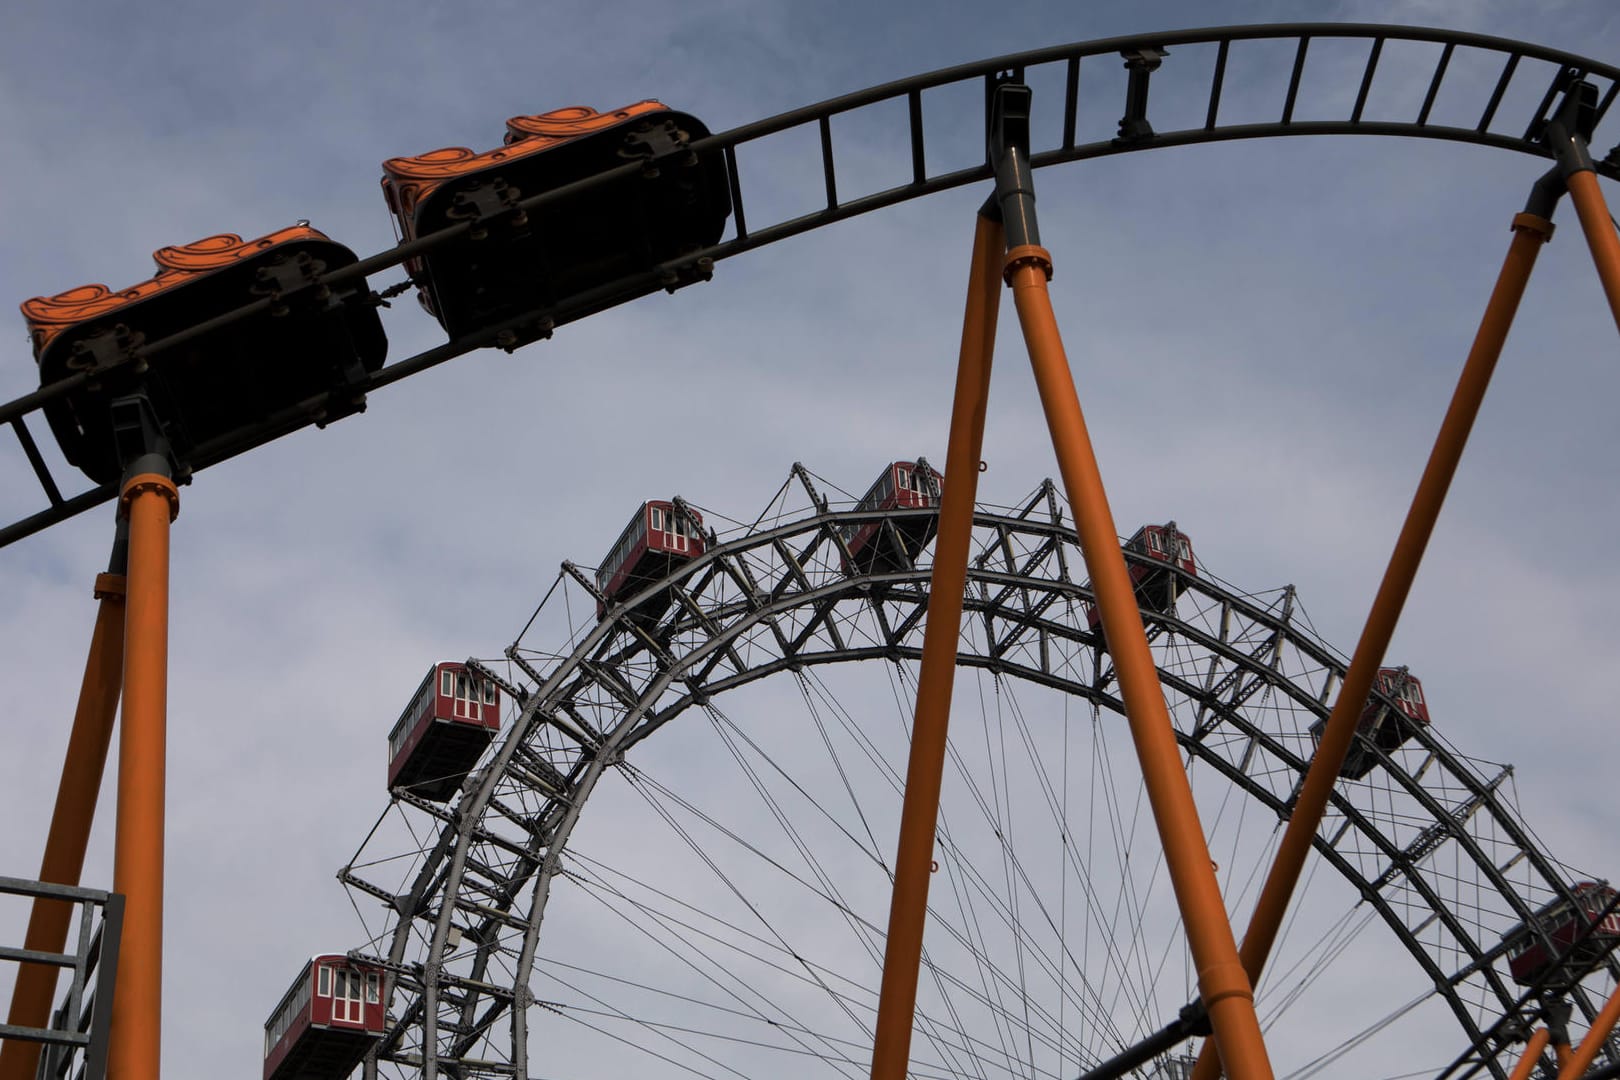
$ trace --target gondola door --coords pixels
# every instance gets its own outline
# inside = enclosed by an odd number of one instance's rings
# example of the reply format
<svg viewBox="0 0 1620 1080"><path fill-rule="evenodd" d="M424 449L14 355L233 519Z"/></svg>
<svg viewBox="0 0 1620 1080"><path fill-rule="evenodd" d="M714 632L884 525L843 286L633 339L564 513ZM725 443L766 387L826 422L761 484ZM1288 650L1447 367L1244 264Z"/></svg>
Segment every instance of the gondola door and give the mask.
<svg viewBox="0 0 1620 1080"><path fill-rule="evenodd" d="M477 719L481 718L477 680L462 672L457 674L453 714L458 719Z"/></svg>
<svg viewBox="0 0 1620 1080"><path fill-rule="evenodd" d="M365 978L361 973L345 969L337 969L334 973L332 1008L332 1018L334 1022L361 1024L364 1020L364 994Z"/></svg>

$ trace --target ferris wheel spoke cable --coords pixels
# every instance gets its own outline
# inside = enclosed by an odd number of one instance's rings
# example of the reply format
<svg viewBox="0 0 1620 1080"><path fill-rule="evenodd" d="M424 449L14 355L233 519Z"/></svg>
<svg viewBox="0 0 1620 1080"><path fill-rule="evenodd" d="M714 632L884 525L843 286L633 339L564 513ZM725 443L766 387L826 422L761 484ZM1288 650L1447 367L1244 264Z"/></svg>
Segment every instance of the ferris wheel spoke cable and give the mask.
<svg viewBox="0 0 1620 1080"><path fill-rule="evenodd" d="M789 955L793 955L793 957L797 962L803 963L803 958L791 953L791 950L783 950ZM798 879L800 882L800 884L804 884L809 887L807 883L804 882L803 879ZM875 928L868 927L868 932L875 932ZM930 1024L933 1022L930 1018L926 1018ZM818 893L818 895L822 895L824 899L828 898L823 894ZM846 911L846 915L851 915L853 914ZM959 1021L957 1027L960 1027ZM879 961L874 960L875 963Z"/></svg>
<svg viewBox="0 0 1620 1080"><path fill-rule="evenodd" d="M633 785L677 833L693 852L760 923L782 948L794 958L829 997L860 1030L865 1027L841 995L837 994L821 977L819 972L798 952L791 947L771 922L691 836L658 801L647 796L638 785ZM827 899L831 900L777 861L766 858L767 862L781 870L794 880ZM762 858L767 857L732 833L731 836L746 848Z"/></svg>
<svg viewBox="0 0 1620 1080"><path fill-rule="evenodd" d="M749 845L732 831L679 796L642 773L638 778L650 787L657 789L660 796L667 798L717 832L743 847L782 873L789 879L825 901L833 901L816 887L755 847ZM973 942L947 921L942 921L938 924L956 937L959 943L973 949ZM1010 985L1011 980L1005 973L991 965L999 985ZM793 956L792 950L779 943L779 947L788 955ZM695 843L689 834L684 834L688 845ZM802 956L794 956L795 961L806 963ZM987 999L980 1004L990 1005ZM666 813L665 808L657 807Z"/></svg>
<svg viewBox="0 0 1620 1080"><path fill-rule="evenodd" d="M635 1041L622 1033L588 1021L571 1009L563 1009L558 1013L562 1018L640 1051L692 1075L709 1080L719 1080L719 1074L705 1071L651 1047ZM744 1074L726 1066L721 1066L726 1072L734 1074L741 1080L749 1080ZM662 1034L671 1041L679 1042L666 1034L650 1029L655 1034Z"/></svg>
<svg viewBox="0 0 1620 1080"><path fill-rule="evenodd" d="M1135 910L1134 879L1130 866L1134 836L1134 823L1128 834L1122 827L1119 795L1107 746L1107 724L1099 719L1093 721L1094 738L1100 749L1097 760L1103 795L1119 882L1112 901L1112 912L1103 918L1105 938L1117 953L1120 936L1121 910ZM1119 958L1118 968L1119 980L1106 1010L1112 1015L1118 1008L1120 997L1129 994L1132 1012L1141 1017L1150 1009L1138 972L1131 970L1136 951L1133 933L1130 946ZM1121 1048L1130 1044L1132 1038L1123 1035Z"/></svg>
<svg viewBox="0 0 1620 1080"><path fill-rule="evenodd" d="M983 672L978 672L977 677L981 723L985 738L985 748L993 809L992 825L998 841L1006 908L1010 919L1017 981L1018 999L1023 1005L1023 1029L1027 1036L1031 1029L1029 1021L1029 991L1024 959L1024 942L1027 936L1022 923L1012 864L1012 850L1016 840L1012 815L1010 781L1008 774L1005 728L999 694L996 700L996 740L992 744L989 717L983 695ZM1029 1060L1033 1060L1033 1044L1026 1044ZM1016 1041L1016 1031L1011 1036Z"/></svg>
<svg viewBox="0 0 1620 1080"><path fill-rule="evenodd" d="M978 926L977 919L967 893L962 890L954 876L950 877L964 925L963 935L978 942L984 942L982 926ZM955 853L960 857L957 863L965 868L972 868L972 860L956 850L948 819L941 815L940 837L941 845L948 853ZM995 822L987 802L974 781L974 771L967 769L966 764L957 758L957 766L967 783L974 792L983 814ZM993 905L1001 914L1001 920L1006 921L1011 925L1016 926L1009 915L1009 909L1004 900L994 900L995 893L989 889L987 882L979 881L974 890L987 899L993 900ZM906 703L896 692L896 709L902 717L907 715ZM980 944L976 944L972 949L977 957L987 957L989 951ZM992 984L998 988L1004 984L1004 977L998 974ZM983 988L986 993L996 993L991 988L991 984L987 983ZM1053 1017L1046 1015L1045 1022L1054 1023ZM1069 987L1068 980L1063 980L1059 974L1059 981ZM1048 959L1047 966L1048 970L1055 970ZM948 862L948 870L956 864ZM1065 989L1064 994L1072 993L1071 989ZM891 687L893 687L893 672L891 672ZM1084 1010L1084 1000L1078 1004ZM1057 1028L1061 1032L1061 1024Z"/></svg>
<svg viewBox="0 0 1620 1080"><path fill-rule="evenodd" d="M834 999L842 1004L841 996L832 990L820 976L803 958L797 955L777 935L776 941L770 946L795 960L801 970L791 972L795 978L807 979ZM674 952L669 943L655 936L640 922L629 918L620 912L621 917L623 917L656 944L684 961L696 971L722 990L726 990L725 985L711 973L705 971L688 958ZM674 920L668 920L653 909L628 898L617 892L640 912L655 920L677 940L691 947L698 955L708 957L703 950L693 947L685 935L673 929L671 924ZM792 1021L795 1027L808 1031L808 1026L795 1018L778 1004L765 997L756 989L743 982L740 976L721 966L720 970L734 980L746 990L762 998L775 1012ZM704 853L699 850L689 836L655 800L649 797L649 802L657 812L664 816L667 823L680 835L701 859L706 859ZM788 970L754 954L745 955L754 955L755 959L782 970ZM741 1004L745 1003L745 999L737 993L727 990L730 995ZM710 935L703 935L735 949L735 944L714 938ZM767 1023L773 1023L770 1019L761 1014L760 1019ZM715 919L724 925L731 926L722 920ZM847 1005L843 1005L845 1012L849 1012ZM767 931L771 929L766 922ZM754 913L758 919L758 912ZM764 941L755 937L755 940ZM749 906L745 900L745 906Z"/></svg>
<svg viewBox="0 0 1620 1080"><path fill-rule="evenodd" d="M800 669L796 679L803 701L831 754L836 755L815 699L819 699L895 794L903 792L903 784L899 776L872 743L870 739L812 669ZM953 996L941 972L929 962L926 948L923 957L940 999L958 1030L965 1030ZM881 850L849 781L842 759L838 758L838 768L872 846L871 852L890 881L894 875L881 858ZM898 709L900 702L892 669L886 669L889 684ZM981 969L982 990L988 995L989 985ZM988 1080L980 1067L978 1074L983 1080ZM946 841L946 831L941 827L942 839ZM951 878L953 890L957 883Z"/></svg>
<svg viewBox="0 0 1620 1080"><path fill-rule="evenodd" d="M1067 824L1058 801L1051 795L1051 782L1035 746L1032 732L1015 693L998 678L998 715L1001 701L1000 695L1004 692L1008 712L1012 715L1029 759L1031 769L1041 780L1041 789L1046 796L1053 823L1061 835L1067 836ZM1023 881L1049 927L1061 940L1064 936L1060 925L1063 913L1055 920L1042 899L1041 891L1032 884L1018 859L1013 855ZM1145 1010L1138 1010L1136 1025L1138 1030L1129 1038L1131 1042L1139 1035L1142 1024L1156 1022L1145 1014ZM1140 936L1141 920L1138 916L1133 927L1133 943ZM1149 990L1156 979L1156 975L1147 981L1143 990ZM1110 934L1110 940L1117 935Z"/></svg>
<svg viewBox="0 0 1620 1080"><path fill-rule="evenodd" d="M614 889L610 886L604 886L603 891L622 899L649 920L659 923L661 929L682 941L686 940L680 928L691 930L699 936L719 946L732 949L736 948L735 943L715 936L699 929L695 930L689 924L674 918L665 913L626 896L621 890ZM757 954L744 952L744 955L766 964L785 975L808 983L812 982L803 973L787 966L773 962ZM976 1042L960 1024L944 1028L958 1039L958 1046L968 1046ZM668 943L651 935L642 922L633 919L621 912L620 916L637 928L639 932L646 934L657 944L669 951ZM859 991L869 996L868 989L865 985L822 969L824 973L848 984L852 991ZM749 935L758 943L780 953L786 958L790 955L779 945L769 942L754 935ZM784 1027L781 1021L771 1020L753 1012L745 1014L778 1028ZM738 1010L733 1010L694 999L686 998L697 1004L712 1008L717 1008L734 1015L738 1015ZM831 1036L811 1032L801 1024L796 1024L797 1030L812 1034L819 1038L832 1039ZM851 1002L869 1010L873 1007L870 1002L849 998ZM663 893L657 894L683 907L691 908L687 904ZM703 946L690 945L698 955L708 955ZM747 931L742 931L734 925L718 920L724 925L746 935ZM655 991L677 997L683 996L670 991ZM603 974L602 977L622 982L628 982ZM618 876L628 876L602 866ZM717 964L722 972L730 970ZM563 965L572 968L577 968L577 965ZM701 912L704 916L709 917L707 912ZM658 892L649 886L649 891ZM548 965L556 962L547 960ZM583 968L578 970L591 971Z"/></svg>
<svg viewBox="0 0 1620 1080"><path fill-rule="evenodd" d="M954 860L946 864L945 875L955 900L964 931L969 937L978 932L979 942L983 942L983 935L977 923L977 916L971 907L964 891L965 883L960 879ZM980 944L969 949L980 986L980 1000L988 1001L992 997L991 978L985 959L987 950ZM1002 1044L1002 1053L1005 1058L1010 1058L1001 1026L996 1024L996 1033ZM942 984L941 972L931 963L929 967L937 986ZM955 1008L954 999L948 1005L953 1016L960 1024L960 1018Z"/></svg>
<svg viewBox="0 0 1620 1080"><path fill-rule="evenodd" d="M950 850L958 856L957 863L968 877L975 882L979 895L990 901L1005 925L1017 932L1018 928L1005 903L978 871L975 861L966 854L956 850L949 838L948 822L942 811L941 838ZM973 771L957 750L951 749L952 760L965 785L974 795L982 816L994 827L994 816L988 802L974 779ZM1105 1019L1108 1027L1113 1027L1108 1011L1102 1006L1102 998L1098 989L1091 986L1077 962L1077 973L1081 978L1084 995L1075 1001L1082 1011L1086 1010L1085 994L1094 1000L1091 1010L1097 1017ZM1032 895L1039 896L1017 857L1012 851L1012 865ZM1127 1043L1124 1034L1115 1027L1112 1034L1122 1048ZM1046 970L1051 973L1054 965L1050 958L1043 953L1039 955ZM1072 995L1071 984L1060 978L1059 983L1065 996ZM1041 910L1049 926L1056 927L1050 913L1043 906ZM1110 933L1107 938L1112 947L1114 935ZM1002 846L1004 853L1009 849L1004 841Z"/></svg>
<svg viewBox="0 0 1620 1080"><path fill-rule="evenodd" d="M952 931L961 939L973 961L980 985L978 1000L987 1005L994 997L999 1001L999 981L995 978L988 961L989 951L975 904L963 876L974 871L973 864L955 844L946 812L942 806L936 833L937 841L948 858L944 867L961 922L961 931ZM898 663L886 670L891 691L891 697L900 726L908 741L910 737L909 722L914 709L915 689L914 684L908 686L905 694L899 689L909 671ZM1006 1033L998 1018L1003 1014L999 1008L991 1008L995 1029L1005 1061L1011 1062L1012 1055L1006 1041ZM955 747L948 743L946 748L953 756L959 772L982 805L983 801L972 781L971 775L955 757ZM896 793L903 793L902 782L879 754L873 759L881 764ZM942 972L930 963L936 985L940 983ZM949 1007L956 1016L954 1003Z"/></svg>
<svg viewBox="0 0 1620 1080"><path fill-rule="evenodd" d="M775 761L767 756L722 713L711 704L705 707L717 732L738 765L815 879L818 888L848 920L850 907L835 883L796 828L792 825L780 804L769 792L754 769L745 758L737 744L739 738L759 754L824 816L832 820L832 815L800 785L785 773ZM870 957L880 962L880 951L872 949L870 938L851 922L851 928L866 947ZM853 839L845 830L845 837Z"/></svg>
<svg viewBox="0 0 1620 1080"><path fill-rule="evenodd" d="M1351 1051L1382 1031L1438 991L1430 988L1394 1010L1362 1031L1353 1035L1299 1069L1278 1080L1307 1080L1338 1060ZM1420 1075L1434 1075L1432 1070L1423 1070Z"/></svg>
<svg viewBox="0 0 1620 1080"><path fill-rule="evenodd" d="M1061 797L1054 792L1051 777L1036 746L1031 728L1011 686L997 677L998 707L1003 695L1014 720L1031 770L1038 779L1040 789L1059 837L1059 909L1055 926L1051 913L1045 907L1038 890L1031 889L1031 893L1047 922L1057 935L1059 970L1056 978L1060 985L1065 983L1064 965L1073 957L1069 950L1067 934L1067 897L1068 871L1073 859L1067 810L1069 754L1068 699L1064 699L1062 738L1063 787ZM1062 1030L1062 1010L1067 998L1059 997L1059 1029ZM1084 982L1083 969L1077 960L1077 972Z"/></svg>
<svg viewBox="0 0 1620 1080"><path fill-rule="evenodd" d="M612 1015L650 1029L665 1029L700 1035L713 1040L738 1042L788 1053L805 1055L836 1063L845 1059L843 1053L832 1050L835 1044L848 1042L825 1033L816 1032L790 1017L786 1021L770 1019L756 1010L734 1009L687 995L613 977L574 965L560 965L554 961L547 961L547 976L572 991L612 1010ZM793 1041L791 1046L728 1033L719 1029L680 1025L634 1016L586 991L578 984L562 978L552 969L560 966L596 977L635 987L733 1018L742 1018L763 1024ZM732 993L685 956L679 957L725 992ZM631 901L640 914L657 921L657 912ZM591 1012L571 1003L560 1003L565 1014L575 1011ZM679 932L660 922L660 929L679 937ZM639 927L639 922L622 912L618 912L626 921ZM828 1050L816 1050L811 1042L822 1042ZM681 1044L683 1048L712 1060L691 1047ZM654 942L667 948L667 943L654 937ZM683 942L700 954L697 948L683 938Z"/></svg>
<svg viewBox="0 0 1620 1080"><path fill-rule="evenodd" d="M1086 995L1094 1001L1089 1010L1100 1022L1100 1026L1107 1028L1118 1050L1129 1044L1125 1034L1114 1024L1110 1011L1103 1003L1101 988L1093 986L1085 976L1083 963L1076 960L1077 975L1081 978L1085 996L1075 1000L1083 1012L1087 1011ZM953 761L965 784L974 795L976 803L987 820L993 820L988 804L973 777L973 773L959 753L953 751ZM1111 930L1103 936L1109 947L1111 958L1122 978L1126 970L1123 959L1117 951L1116 939L1118 935ZM973 860L962 854L959 861L971 877L977 874ZM979 894L994 900L994 891L979 877ZM1097 915L1102 916L1094 892L1088 887L1088 894ZM1075 869L1084 882L1089 880L1082 866L1076 863ZM1043 910L1049 926L1054 925L1049 912ZM1067 996L1070 984L1065 980L1060 980ZM995 905L999 912L1004 905L997 899ZM1004 911L1003 921L1011 924ZM1045 965L1050 972L1052 966L1049 960ZM948 831L942 822L942 835ZM1016 852L1014 866L1022 867L1016 860ZM1037 892L1031 884L1030 892ZM1027 873L1023 878L1028 883Z"/></svg>
<svg viewBox="0 0 1620 1080"><path fill-rule="evenodd" d="M857 796L841 757L836 751L820 711L816 708L802 676L794 682L799 689L807 711L811 717L823 745L834 764L841 782L866 836L868 845L864 850L876 859L880 867L888 870L877 841L860 800Z"/></svg>
<svg viewBox="0 0 1620 1080"><path fill-rule="evenodd" d="M1331 965L1360 935L1377 915L1376 911L1370 910L1358 914L1352 909L1343 915L1330 931L1289 970L1289 974L1303 969L1299 979L1291 985L1281 980L1275 991L1267 994L1268 1004L1280 992L1283 998L1269 1010L1265 1026L1271 1027L1308 991Z"/></svg>
<svg viewBox="0 0 1620 1080"><path fill-rule="evenodd" d="M874 965L881 968L883 957L876 929L856 919L849 904L842 895L831 875L823 868L809 845L793 826L777 800L772 796L737 744L740 739L829 820L835 819L808 791L715 706L711 703L705 706L717 731L740 768L816 879L819 891L831 901ZM840 826L843 835L860 846L854 837ZM831 752L836 764L842 770L835 751Z"/></svg>
<svg viewBox="0 0 1620 1080"><path fill-rule="evenodd" d="M694 917L700 918L730 933L730 938L706 929L669 910L659 908L645 900L638 900L604 879L581 878L597 900L623 919L629 917L611 902L615 899L657 922L677 940L733 978L736 974L713 958L712 949L720 948L751 961L773 969L787 978L813 986L817 985L798 965L789 963L794 958L780 944L760 936L705 909L699 908L605 864L594 863L595 872L623 879ZM858 998L857 994L870 996L866 985L823 966L816 965L823 976L847 986L846 998L870 1009L870 1003ZM684 955L683 961L711 981L716 981ZM755 1010L751 1015L767 1023L779 1026L783 1021L769 1019ZM741 1004L744 998L716 982L718 986ZM752 951L739 943L739 939L753 944L763 951ZM809 1032L808 1027L796 1022L789 1027ZM695 943L688 934L703 939L706 944ZM743 983L744 987L754 994L759 992ZM672 952L663 941L654 942ZM598 973L604 978L616 978L605 973Z"/></svg>

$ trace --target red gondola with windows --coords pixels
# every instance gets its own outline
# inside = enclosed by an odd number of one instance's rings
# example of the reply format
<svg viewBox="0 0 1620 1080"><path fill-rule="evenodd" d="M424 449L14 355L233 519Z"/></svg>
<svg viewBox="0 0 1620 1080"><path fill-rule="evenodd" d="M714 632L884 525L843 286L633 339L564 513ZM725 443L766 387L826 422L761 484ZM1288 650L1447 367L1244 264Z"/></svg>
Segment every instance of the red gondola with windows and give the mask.
<svg viewBox="0 0 1620 1080"><path fill-rule="evenodd" d="M650 501L643 504L629 522L597 572L596 584L608 603L598 600L597 615L599 619L606 615L607 605L628 596L702 554L706 548L701 515L689 508L684 512L671 501ZM665 593L648 599L635 609L636 618L654 622L668 607L671 598Z"/></svg>
<svg viewBox="0 0 1620 1080"><path fill-rule="evenodd" d="M1181 576L1198 577L1190 538L1178 530L1175 521L1162 525L1144 525L1122 546L1126 552L1143 558L1127 560L1128 571L1138 603L1142 608L1163 613L1171 612L1180 591ZM1095 631L1101 627L1101 613L1095 604L1086 604L1089 628Z"/></svg>
<svg viewBox="0 0 1620 1080"><path fill-rule="evenodd" d="M1506 941L1511 975L1519 985L1549 983L1554 987L1575 981L1587 967L1603 958L1620 945L1620 911L1610 909L1617 897L1616 890L1601 882L1580 882L1571 887L1574 903L1561 897L1540 908L1530 919L1508 935Z"/></svg>
<svg viewBox="0 0 1620 1080"><path fill-rule="evenodd" d="M1379 669L1374 681L1374 692L1369 698L1357 724L1357 738L1352 743L1338 774L1345 779L1364 779L1378 763L1379 755L1371 748L1375 747L1387 756L1409 740L1418 728L1429 726L1430 718L1421 682L1404 667L1386 667ZM1312 736L1319 742L1327 721L1321 718L1311 728Z"/></svg>
<svg viewBox="0 0 1620 1080"><path fill-rule="evenodd" d="M700 120L650 99L602 114L583 106L508 119L503 146L483 153L457 146L384 162L382 188L402 239L408 241L466 221L475 227L406 264L424 307L455 337L533 312L545 312L552 326L660 289L672 290L709 277L709 264L676 261L718 242L731 208L723 154L718 147L695 153L687 147L710 134ZM644 167L519 214L513 207L524 198L571 185L638 160ZM494 343L509 349L545 334L539 320ZM657 265L677 262L659 277L651 273Z"/></svg>
<svg viewBox="0 0 1620 1080"><path fill-rule="evenodd" d="M421 797L437 802L451 799L499 729L500 691L493 681L482 678L461 663L440 663L431 668L389 735L389 789L404 788Z"/></svg>
<svg viewBox="0 0 1620 1080"><path fill-rule="evenodd" d="M856 512L901 509L933 509L934 513L909 518L857 522L841 526L841 532L848 554L845 567L848 572L866 574L896 572L911 569L916 558L937 533L943 476L921 459L915 462L899 461L891 463L871 486L855 507Z"/></svg>
<svg viewBox="0 0 1620 1080"><path fill-rule="evenodd" d="M263 1080L340 1080L350 1074L385 1030L384 969L340 955L319 955L309 960L266 1023Z"/></svg>

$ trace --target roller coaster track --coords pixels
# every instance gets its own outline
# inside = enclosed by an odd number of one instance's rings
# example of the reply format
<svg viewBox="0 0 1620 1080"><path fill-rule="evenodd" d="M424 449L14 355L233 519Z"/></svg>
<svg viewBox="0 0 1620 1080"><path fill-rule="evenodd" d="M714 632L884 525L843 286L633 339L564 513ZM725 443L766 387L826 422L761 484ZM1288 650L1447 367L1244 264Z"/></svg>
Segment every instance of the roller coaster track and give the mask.
<svg viewBox="0 0 1620 1080"><path fill-rule="evenodd" d="M1405 26L1297 23L1178 31L1097 40L1018 53L902 79L710 136L692 144L692 150L720 149L724 154L734 213L730 237L704 250L462 337L386 365L355 387L368 393L481 347L498 346L516 330L547 337L553 328L641 285L655 288L744 252L881 208L991 178L987 164L945 170L931 169L924 135L926 94L989 85L995 77L1051 70L1064 85L1058 102L1037 100L1036 111L1062 109L1057 142L1035 146L1031 164L1041 167L1155 148L1279 136L1356 134L1412 137L1470 143L1551 159L1541 134L1550 111L1570 85L1585 78L1598 85L1597 121L1602 121L1620 88L1620 69L1576 55L1497 37ZM9 425L40 486L44 509L11 511L0 533L0 548L113 499L116 483L65 493L27 423L47 403L104 375L105 369L77 373L0 406L0 424ZM818 140L826 201L820 209L780 220L753 221L739 160L748 158L750 143L799 130ZM895 147L909 180L880 190L855 191L835 154L833 120L861 109L886 105L905 108L908 137ZM1281 43L1290 60L1280 66L1274 119L1238 123L1222 118L1229 60L1251 42ZM178 480L323 419L325 394L197 447L180 465ZM1369 117L1369 99L1380 71L1388 72L1390 45L1437 47L1421 104L1409 118ZM1148 95L1156 72L1212 50L1214 63L1197 101L1175 103L1174 113L1203 117L1195 126L1158 130ZM429 252L488 222L465 221L310 280L307 289L353 282ZM1090 72L1101 63L1109 74L1107 86L1093 92L1120 107L1117 136L1078 142L1082 65ZM137 364L198 335L262 312L281 297L244 298L241 308L129 351L112 365ZM1455 75L1460 56L1487 63L1496 76L1462 89L1478 96L1466 110L1467 125L1435 122L1436 99L1470 81ZM1342 110L1331 120L1298 116L1301 86L1320 66L1346 77L1336 96ZM530 211L642 169L635 163L520 200L519 207ZM1331 40L1366 47L1365 61L1355 66L1312 64L1312 44ZM1528 86L1536 107L1505 115L1503 105ZM1609 179L1620 179L1620 159L1612 149L1595 169Z"/></svg>

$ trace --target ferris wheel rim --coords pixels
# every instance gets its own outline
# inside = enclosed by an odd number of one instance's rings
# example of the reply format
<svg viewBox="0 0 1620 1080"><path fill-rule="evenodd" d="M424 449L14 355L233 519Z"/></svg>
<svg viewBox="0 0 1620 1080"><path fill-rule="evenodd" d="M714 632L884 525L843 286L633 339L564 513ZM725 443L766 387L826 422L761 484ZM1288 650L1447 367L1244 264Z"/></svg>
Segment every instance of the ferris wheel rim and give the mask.
<svg viewBox="0 0 1620 1080"><path fill-rule="evenodd" d="M714 696L787 670L868 659L915 659L921 647L871 646L779 655L683 695L643 726L651 705L695 667L719 654L737 635L788 611L870 596L874 590L915 599L917 618L926 604L928 568L876 573L855 573L846 565L846 579L779 595L766 604L735 601L716 615L730 620L701 647L671 658L638 698L625 700L626 714L615 728L590 733L597 741L584 768L571 779L576 786L542 856L535 852L530 910L514 985L505 999L513 1027L512 1055L517 1066L525 1054L527 1005L534 1001L528 987L550 886L586 800L605 771L621 761L627 751L669 721ZM555 712L571 680L600 663L591 656L621 634L628 638L627 659L657 647L657 641L636 620L637 604L661 591L698 579L741 553L765 547L780 549L789 539L813 536L816 544L838 535L838 525L880 520L886 526L927 516L930 510L838 511L819 509L784 523L709 547L702 555L611 608L546 675L524 665L539 685L525 696L518 718L503 735L495 757L446 818L440 846L453 841L450 865L439 885L441 897L461 888L465 853L489 809L495 783L547 708ZM1347 823L1378 843L1436 915L1471 951L1471 967L1484 973L1505 1014L1527 998L1510 990L1494 966L1502 947L1475 941L1439 895L1424 886L1413 865L1401 866L1403 850L1336 791L1333 802ZM1360 890L1448 999L1462 1032L1478 1046L1495 1037L1501 1049L1500 1023L1487 1030L1474 1024L1456 992L1457 981L1427 955L1370 883L1318 836L1314 845L1340 876ZM1334 649L1246 595L1207 575L1184 580L1185 589L1231 604L1341 675L1345 663ZM1505 773L1488 782L1475 776L1438 737L1422 731L1424 750L1445 762L1452 775L1470 779L1481 804L1507 827L1525 857L1555 890L1565 885L1553 862L1493 797ZM984 614L972 597L974 586L1047 590L1077 607L1091 596L1080 582L1058 582L986 568L982 562L969 570L969 602L964 615ZM976 511L974 529L1015 530L1059 546L1076 541L1055 507L1050 521L993 510ZM1025 681L1048 685L1118 712L1118 699L1097 689L1050 680L1003 657L965 655L957 663ZM1488 869L1492 885L1525 917L1533 910L1437 802L1419 797L1477 865ZM430 974L389 1034L394 1047L413 1023L423 1026L423 1046L435 1045L438 980ZM1172 614L1152 614L1166 629L1241 666L1256 661ZM1288 807L1228 768L1222 775L1239 790L1281 817ZM400 917L390 945L389 966L399 972L417 916ZM442 952L456 902L438 903L429 955ZM1328 709L1308 690L1286 679L1269 685L1324 717ZM1192 759L1224 764L1178 728L1177 740ZM1379 765L1418 794L1422 786L1380 751ZM1577 982L1571 992L1588 1019L1597 1011ZM1277 747L1265 747L1281 760L1291 757L1301 776L1308 761ZM518 643L513 643L507 658L522 662ZM1266 742L1265 732L1250 728L1257 743ZM1076 635L1095 637L1093 632L1077 627ZM1240 716L1221 717L1242 727ZM1483 1064L1502 1073L1491 1057Z"/></svg>

